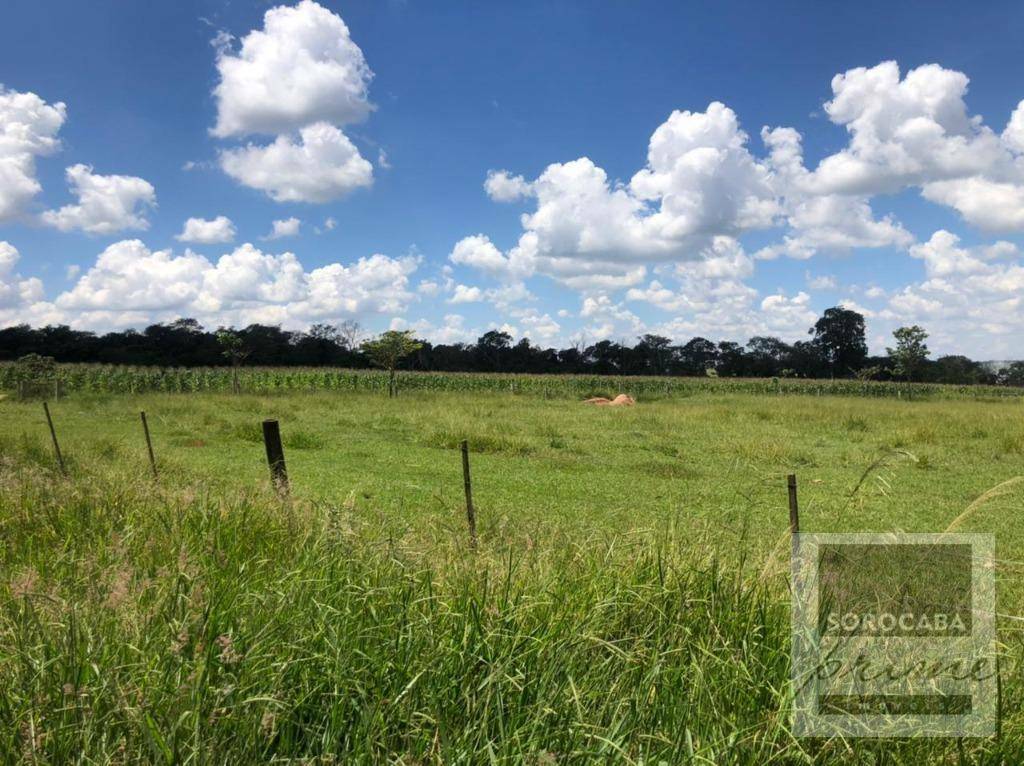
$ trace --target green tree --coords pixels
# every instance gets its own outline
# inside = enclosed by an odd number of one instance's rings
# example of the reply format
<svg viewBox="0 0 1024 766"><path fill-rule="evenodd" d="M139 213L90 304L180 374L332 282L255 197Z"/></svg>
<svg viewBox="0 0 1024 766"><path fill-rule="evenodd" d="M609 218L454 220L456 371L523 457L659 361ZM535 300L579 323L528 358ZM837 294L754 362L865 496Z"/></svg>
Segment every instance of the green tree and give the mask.
<svg viewBox="0 0 1024 766"><path fill-rule="evenodd" d="M962 355L949 355L940 357L935 361L928 377L941 383L956 384L977 384L985 381L987 374L981 365Z"/></svg>
<svg viewBox="0 0 1024 766"><path fill-rule="evenodd" d="M695 337L680 348L680 359L684 374L701 376L706 375L708 370L714 370L718 357L718 350L716 345L710 340L700 337Z"/></svg>
<svg viewBox="0 0 1024 766"><path fill-rule="evenodd" d="M238 375L238 369L242 361L249 355L245 347L245 342L235 330L222 328L217 331L216 336L222 355L231 361L232 369L232 387L235 394L240 394L240 387Z"/></svg>
<svg viewBox="0 0 1024 766"><path fill-rule="evenodd" d="M901 327L894 331L893 335L896 340L896 348L887 348L887 352L892 361L895 374L909 381L920 379L920 374L928 357L929 351L925 341L929 335L921 326L914 325L909 327Z"/></svg>
<svg viewBox="0 0 1024 766"><path fill-rule="evenodd" d="M829 366L831 376L849 376L864 365L868 351L865 336L865 325L864 318L860 313L840 307L834 307L826 310L823 315L809 332L814 336L813 342L818 347Z"/></svg>
<svg viewBox="0 0 1024 766"><path fill-rule="evenodd" d="M506 332L492 329L480 337L477 341L475 348L475 354L478 359L478 369L497 372L503 371L503 364L512 346L512 336Z"/></svg>
<svg viewBox="0 0 1024 766"><path fill-rule="evenodd" d="M1020 386L1024 386L1024 361L1015 361L1006 368L1002 370L999 377L1000 381L1007 385Z"/></svg>
<svg viewBox="0 0 1024 766"><path fill-rule="evenodd" d="M645 334L638 338L639 342L634 348L634 352L643 366L643 372L658 375L667 375L670 370L670 364L672 360L672 344L669 338L653 334Z"/></svg>
<svg viewBox="0 0 1024 766"><path fill-rule="evenodd" d="M377 338L362 343L361 350L368 356L372 363L388 371L389 375L388 397L393 397L397 395L396 369L399 362L405 357L421 349L423 344L414 339L410 331L399 331L389 330Z"/></svg>

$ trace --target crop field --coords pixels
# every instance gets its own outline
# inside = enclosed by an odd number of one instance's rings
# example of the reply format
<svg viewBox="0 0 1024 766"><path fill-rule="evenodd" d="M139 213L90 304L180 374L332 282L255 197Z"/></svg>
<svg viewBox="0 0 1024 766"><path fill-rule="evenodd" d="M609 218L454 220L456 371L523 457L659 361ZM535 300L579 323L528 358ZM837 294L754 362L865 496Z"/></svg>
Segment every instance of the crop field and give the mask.
<svg viewBox="0 0 1024 766"><path fill-rule="evenodd" d="M686 396L702 393L735 393L781 395L839 395L878 398L995 400L1024 398L1024 388L1011 386L963 385L868 381L846 379L748 378L585 375L556 375L399 371L400 388L407 391L489 392L538 395L546 397L585 397L628 390L641 397ZM178 368L92 364L63 364L56 367L55 380L43 388L53 390L58 383L63 393L212 393L233 391L233 377L237 374L241 390L252 393L309 392L313 391L386 392L388 374L379 370L357 370L316 367L241 367L234 373L228 367ZM17 364L0 362L0 389L17 390L19 372Z"/></svg>
<svg viewBox="0 0 1024 766"><path fill-rule="evenodd" d="M431 376L444 384L416 386L408 374L396 400L380 395L379 386L294 384L231 396L229 376L202 393L155 393L155 386L75 385L50 407L68 474L59 472L40 401L0 400L0 756L5 762L306 763L957 763L990 764L1024 762L1024 480L1024 402L1012 389L874 388L878 384L778 381L707 381ZM810 531L994 532L996 536L1001 687L999 736L987 740L797 740L790 731L787 473L798 476L801 530ZM279 420L291 489L285 498L272 491L260 424L265 417ZM469 443L478 543L467 536L460 443ZM637 396L635 408L587 408L580 397L621 391ZM146 411L159 475L152 477L138 412ZM361 382L383 380L374 373L349 373Z"/></svg>

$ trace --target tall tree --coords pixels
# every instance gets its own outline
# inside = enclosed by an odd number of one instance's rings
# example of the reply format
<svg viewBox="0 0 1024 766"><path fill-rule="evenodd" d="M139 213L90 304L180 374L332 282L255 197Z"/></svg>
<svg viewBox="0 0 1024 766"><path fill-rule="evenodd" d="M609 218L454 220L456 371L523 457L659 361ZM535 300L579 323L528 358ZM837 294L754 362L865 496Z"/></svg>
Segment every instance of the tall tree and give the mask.
<svg viewBox="0 0 1024 766"><path fill-rule="evenodd" d="M508 356L508 352L511 347L512 337L509 333L498 330L491 330L482 335L477 341L476 346L479 368L486 371L501 371L503 367L503 362Z"/></svg>
<svg viewBox="0 0 1024 766"><path fill-rule="evenodd" d="M722 376L737 377L745 374L747 361L746 352L743 346L735 342L729 341L721 341L717 348L717 361L716 370L718 374Z"/></svg>
<svg viewBox="0 0 1024 766"><path fill-rule="evenodd" d="M241 363L248 355L243 338L234 330L221 328L216 335L217 340L221 347L223 356L230 360L232 368L232 384L233 392L237 395L240 391L238 368Z"/></svg>
<svg viewBox="0 0 1024 766"><path fill-rule="evenodd" d="M682 346L680 353L680 359L684 374L698 376L705 376L707 371L716 367L718 356L718 347L711 341L701 337L695 337Z"/></svg>
<svg viewBox="0 0 1024 766"><path fill-rule="evenodd" d="M362 328L358 321L350 319L342 322L336 327L336 335L343 348L348 351L355 351L359 345L359 340L362 334Z"/></svg>
<svg viewBox="0 0 1024 766"><path fill-rule="evenodd" d="M584 358L587 363L592 366L593 371L599 374L622 374L623 347L619 344L609 340L602 340L587 348L584 352Z"/></svg>
<svg viewBox="0 0 1024 766"><path fill-rule="evenodd" d="M1024 386L1024 361L1016 361L1011 364L1000 372L999 380L1008 385L1020 386Z"/></svg>
<svg viewBox="0 0 1024 766"><path fill-rule="evenodd" d="M809 332L814 336L813 341L820 349L828 365L832 377L838 376L845 377L852 376L866 361L868 351L866 342L864 317L860 313L841 307L834 307L826 310L823 315Z"/></svg>
<svg viewBox="0 0 1024 766"><path fill-rule="evenodd" d="M405 357L415 352L421 348L422 344L414 339L410 331L399 331L389 330L376 339L364 342L361 346L362 351L367 355L374 364L387 370L389 374L389 383L388 387L389 397L397 396L396 370L399 362Z"/></svg>
<svg viewBox="0 0 1024 766"><path fill-rule="evenodd" d="M769 336L756 336L749 339L747 347L749 374L754 376L765 377L776 376L780 374L793 350L788 344L777 338Z"/></svg>
<svg viewBox="0 0 1024 766"><path fill-rule="evenodd" d="M672 348L671 339L666 337L653 334L646 334L638 338L639 342L633 349L642 367L642 372L657 375L664 375L669 373L672 359Z"/></svg>
<svg viewBox="0 0 1024 766"><path fill-rule="evenodd" d="M939 358L935 361L928 375L928 379L941 383L958 384L973 384L984 382L988 376L983 367L979 364L962 355L948 355Z"/></svg>
<svg viewBox="0 0 1024 766"><path fill-rule="evenodd" d="M919 380L929 353L928 347L925 342L929 334L920 326L914 325L907 327L899 327L893 334L896 341L896 348L887 348L887 352L892 360L895 374L909 381Z"/></svg>

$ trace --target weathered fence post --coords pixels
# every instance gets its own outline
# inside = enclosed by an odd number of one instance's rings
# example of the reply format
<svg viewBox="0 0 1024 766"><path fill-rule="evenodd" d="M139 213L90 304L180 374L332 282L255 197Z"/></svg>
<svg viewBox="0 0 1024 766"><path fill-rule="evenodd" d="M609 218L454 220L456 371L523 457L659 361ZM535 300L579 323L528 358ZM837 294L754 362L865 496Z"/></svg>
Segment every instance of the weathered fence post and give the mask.
<svg viewBox="0 0 1024 766"><path fill-rule="evenodd" d="M467 519L469 531L471 547L475 548L477 544L477 537L475 513L472 500L471 480L470 473L468 440L462 440L461 445L462 463L463 469Z"/></svg>
<svg viewBox="0 0 1024 766"><path fill-rule="evenodd" d="M43 406L57 460L61 473L67 476L67 471L65 466L53 423L47 402L43 401Z"/></svg>
<svg viewBox="0 0 1024 766"><path fill-rule="evenodd" d="M287 473L282 443L280 435L279 424L277 420L264 420L262 424L263 435L268 463L270 469L272 481L279 494L287 494L289 490Z"/></svg>
<svg viewBox="0 0 1024 766"><path fill-rule="evenodd" d="M789 501L789 509L790 531L793 536L799 535L799 516L797 486L797 479L795 474L790 474L787 478L788 493Z"/></svg>
<svg viewBox="0 0 1024 766"><path fill-rule="evenodd" d="M140 416L146 442L149 460L154 478L157 478L158 474L153 450L151 440L147 419L145 411L140 411Z"/></svg>

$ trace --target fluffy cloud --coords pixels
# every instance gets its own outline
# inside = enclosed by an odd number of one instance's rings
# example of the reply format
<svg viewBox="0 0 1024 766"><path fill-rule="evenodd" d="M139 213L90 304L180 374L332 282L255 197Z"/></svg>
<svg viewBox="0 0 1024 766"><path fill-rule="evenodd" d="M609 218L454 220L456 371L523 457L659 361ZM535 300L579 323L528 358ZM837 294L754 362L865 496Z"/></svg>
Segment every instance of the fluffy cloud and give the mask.
<svg viewBox="0 0 1024 766"><path fill-rule="evenodd" d="M515 249L506 257L485 234L468 236L457 242L449 256L450 262L476 269L490 276L501 279L513 279L532 274L533 263L523 258L521 250Z"/></svg>
<svg viewBox="0 0 1024 766"><path fill-rule="evenodd" d="M596 294L583 297L579 317L587 322L583 331L592 339L610 339L617 338L632 339L645 331L646 326L640 318L621 303L613 301L607 294Z"/></svg>
<svg viewBox="0 0 1024 766"><path fill-rule="evenodd" d="M14 309L42 300L43 294L43 286L40 280L36 278L24 279L14 271L20 257L19 253L15 247L6 241L0 241L0 316L4 316L7 309Z"/></svg>
<svg viewBox="0 0 1024 766"><path fill-rule="evenodd" d="M520 276L537 271L581 289L610 289L634 285L644 277L643 262L696 259L716 235L732 235L771 224L780 211L767 164L756 160L747 149L747 136L740 128L734 111L715 101L703 112L675 111L654 132L649 142L646 165L626 184L611 181L604 170L587 157L549 165L541 175L531 182L503 171L490 173L484 185L492 199L507 201L529 195L536 199L536 209L522 217L524 231L517 244L506 253L500 253L483 234L462 240L453 251L452 260L496 274L514 267Z"/></svg>
<svg viewBox="0 0 1024 766"><path fill-rule="evenodd" d="M220 138L253 134L278 134L273 143L229 149L219 153L222 170L242 184L265 192L276 201L328 202L372 183L373 168L339 127L363 119L372 109L366 89L372 76L359 47L354 43L342 18L311 0L304 0L294 7L278 6L265 13L263 30L254 30L242 38L237 54L233 49L230 38L218 37L217 68L221 78L214 91L218 109L217 122L211 133Z"/></svg>
<svg viewBox="0 0 1024 766"><path fill-rule="evenodd" d="M997 231L1024 230L1024 178L1015 183L994 181L981 177L974 177L960 180L935 182L926 185L921 192L927 200L954 208L969 222L983 229Z"/></svg>
<svg viewBox="0 0 1024 766"><path fill-rule="evenodd" d="M157 203L154 187L142 178L118 175L103 176L93 173L92 167L82 164L76 164L66 169L66 177L72 194L77 197L79 203L64 206L57 210L47 210L40 216L43 222L62 231L80 230L92 234L109 234L128 229L148 229L149 223L144 214Z"/></svg>
<svg viewBox="0 0 1024 766"><path fill-rule="evenodd" d="M735 113L721 103L713 102L704 113L676 111L652 135L649 146L647 167L638 172L630 182L630 189L638 198L657 205L657 211L645 220L647 230L665 240L678 243L695 234L726 234L770 225L778 211L765 166L754 159L747 149L747 135L740 129Z"/></svg>
<svg viewBox="0 0 1024 766"><path fill-rule="evenodd" d="M321 320L339 316L350 316L366 313L404 313L415 297L408 289L409 276L418 268L418 258L411 256L391 258L378 253L348 266L336 263L311 271L308 278L309 298L297 307L298 313Z"/></svg>
<svg viewBox="0 0 1024 766"><path fill-rule="evenodd" d="M822 275L814 276L807 272L805 277L809 288L817 290L834 290L838 287L838 283L835 277L831 275Z"/></svg>
<svg viewBox="0 0 1024 766"><path fill-rule="evenodd" d="M677 263L671 275L663 272L663 280L653 279L646 287L629 289L626 294L626 301L645 303L674 316L667 320L647 325L647 330L682 341L696 334L718 339L723 338L744 342L754 335L777 335L793 341L804 336L817 315L810 305L810 295L802 291L791 298L781 293L770 295L758 301L758 291L743 281L754 273L754 261L732 237L718 236L701 254L700 260Z"/></svg>
<svg viewBox="0 0 1024 766"><path fill-rule="evenodd" d="M409 288L409 279L419 265L416 257L391 258L379 254L361 258L350 264L332 263L307 272L293 253L269 254L247 242L213 261L187 250L179 256L170 250L152 251L140 240L125 240L109 245L73 286L50 303L42 302L42 285L36 280L21 280L12 272L17 253L0 247L0 295L8 295L10 286L19 287L21 304L32 301L33 314L88 328L123 327L192 316L207 324L278 323L293 327L369 314L401 314L416 298ZM8 312L0 312L0 320L8 324L13 320Z"/></svg>
<svg viewBox="0 0 1024 766"><path fill-rule="evenodd" d="M484 292L478 287L459 284L455 286L452 296L448 300L449 303L454 304L481 302L484 298Z"/></svg>
<svg viewBox="0 0 1024 766"><path fill-rule="evenodd" d="M1002 139L1005 145L1014 152L1020 154L1024 154L1024 100L1022 100L1012 113L1007 125L1002 134Z"/></svg>
<svg viewBox="0 0 1024 766"><path fill-rule="evenodd" d="M200 294L203 275L210 265L206 258L188 251L183 256L174 256L171 250L150 251L140 240L125 240L110 245L99 256L94 266L87 271L70 291L63 293L55 303L61 309L83 312L100 310L114 312L153 312L183 310L191 306Z"/></svg>
<svg viewBox="0 0 1024 766"><path fill-rule="evenodd" d="M461 284L456 284L447 303L453 304L474 303L486 301L491 303L501 312L511 312L514 304L524 301L534 300L533 296L522 282L516 282L499 287L484 290L478 287Z"/></svg>
<svg viewBox="0 0 1024 766"><path fill-rule="evenodd" d="M868 196L895 192L908 187L919 187L925 199L956 209L968 223L987 229L1024 229L1024 160L1020 157L1024 144L1024 110L1018 105L1001 135L984 124L980 116L970 116L965 100L969 80L963 73L932 64L910 70L902 79L898 65L891 61L869 68L855 68L837 76L832 80L833 98L825 104L825 111L833 122L846 128L851 138L845 148L823 159L813 171L805 170L799 150L799 134L789 128L763 132L772 152L773 164L787 183L789 192L803 198L840 195L864 202ZM887 239L898 245L899 233L881 221L870 238Z"/></svg>
<svg viewBox="0 0 1024 766"><path fill-rule="evenodd" d="M223 171L244 185L263 191L275 201L322 203L342 197L355 189L372 185L372 165L363 158L347 136L334 126L321 122L300 129L298 140L290 136L280 135L271 144L263 146L253 144L221 152L220 161Z"/></svg>
<svg viewBox="0 0 1024 766"><path fill-rule="evenodd" d="M902 80L897 62L889 61L870 68L856 68L832 78L833 99L825 104L825 110L832 122L845 127L852 137L847 147L821 161L813 176L813 183L823 192L870 194L895 191L906 186L982 173L1003 161L1006 153L998 137L977 118L969 116L964 100L969 80L963 73L930 64L909 71Z"/></svg>
<svg viewBox="0 0 1024 766"><path fill-rule="evenodd" d="M876 220L866 196L834 193L821 194L816 189L811 173L804 167L801 135L791 128L764 129L761 136L769 152L768 164L773 173L773 185L779 197L789 230L782 243L763 248L754 256L760 259L772 259L781 255L805 260L820 252L845 252L856 248L907 247L914 238L890 216Z"/></svg>
<svg viewBox="0 0 1024 766"><path fill-rule="evenodd" d="M793 339L806 334L808 327L812 326L818 317L817 313L810 308L810 296L802 291L791 298L781 293L768 296L760 302L760 312L764 327L768 334L778 335Z"/></svg>
<svg viewBox="0 0 1024 766"><path fill-rule="evenodd" d="M483 186L493 201L531 200L517 243L503 252L484 233L465 237L452 250L448 260L509 284L542 274L584 294L581 316L594 334L631 334L645 325L625 304L642 303L677 316L654 328L677 335L694 330L732 337L769 332L802 338L814 316L809 293L761 295L745 282L753 275L755 261L785 256L804 260L821 253L846 253L866 248L900 250L924 261L928 280L889 293L873 288L865 297L889 301L886 310L873 310L881 322L914 316L938 318L966 294L985 305L990 326L1014 326L1017 306L1005 285L1016 285L1017 266L1006 265L1006 242L986 249L952 247L941 236L921 245L894 216L875 213L874 197L916 187L925 199L955 209L969 223L987 229L1024 230L1024 101L1016 108L1000 134L969 113L965 99L968 82L966 75L931 64L902 73L894 62L854 69L835 76L825 111L832 123L847 130L847 144L812 167L805 165L801 134L788 127L761 130L766 156L756 158L734 112L721 103L711 103L704 112L676 111L650 136L646 165L625 182L613 179L589 157L551 164L532 181L505 170L489 172ZM736 240L749 231L782 229L781 240L747 256ZM807 278L812 289L838 289L834 279ZM614 296L624 290L624 302Z"/></svg>
<svg viewBox="0 0 1024 766"><path fill-rule="evenodd" d="M945 230L939 230L933 234L929 241L916 245L910 249L910 255L924 261L927 277L932 278L944 278L956 275L965 275L982 273L990 268L990 262L997 259L1013 257L1019 255L1017 248L1011 243L1003 241L987 247L963 248L959 246L959 237Z"/></svg>
<svg viewBox="0 0 1024 766"><path fill-rule="evenodd" d="M263 29L252 31L241 39L240 50L235 54L228 40L222 39L216 60L220 81L213 91L217 104L217 122L212 131L215 136L222 137L257 133L270 134L286 133L320 121L341 125L361 120L371 111L367 90L372 74L342 18L311 0L302 0L296 7L278 6L265 12Z"/></svg>
<svg viewBox="0 0 1024 766"><path fill-rule="evenodd" d="M925 326L933 336L933 347L943 349L956 349L976 356L980 350L996 357L1019 355L1019 340L1024 334L1024 262L1016 246L1007 242L998 242L990 246L963 247L958 236L940 229L928 241L912 248L911 255L924 261L926 280L897 291L889 297L887 304L876 316L893 326L916 323Z"/></svg>
<svg viewBox="0 0 1024 766"><path fill-rule="evenodd" d="M185 222L182 232L174 237L180 241L189 243L208 244L232 242L236 234L236 230L231 220L225 216L218 216L214 219L190 218Z"/></svg>
<svg viewBox="0 0 1024 766"><path fill-rule="evenodd" d="M437 344L472 343L487 330L477 327L467 327L465 323L465 317L459 314L451 313L444 315L442 324L437 324L425 319L410 322L400 317L395 317L390 324L390 329L397 330L411 330L417 338L423 338Z"/></svg>
<svg viewBox="0 0 1024 766"><path fill-rule="evenodd" d="M35 158L52 154L60 148L60 142L57 135L66 118L66 106L62 103L48 104L34 93L23 93L5 89L0 84L0 223L13 220L23 215L41 187L35 176Z"/></svg>
<svg viewBox="0 0 1024 766"><path fill-rule="evenodd" d="M301 220L295 217L291 217L287 219L273 220L271 233L266 236L265 239L272 240L289 237L297 236L301 226Z"/></svg>
<svg viewBox="0 0 1024 766"><path fill-rule="evenodd" d="M488 172L484 185L485 191L492 200L499 202L512 202L529 196L532 192L531 185L520 175L512 176L506 171L492 171Z"/></svg>
<svg viewBox="0 0 1024 766"><path fill-rule="evenodd" d="M722 280L740 280L752 276L754 272L754 263L737 240L723 235L714 238L709 246L701 251L699 260L681 262L675 266L676 275L681 279Z"/></svg>
<svg viewBox="0 0 1024 766"><path fill-rule="evenodd" d="M512 315L522 328L522 335L536 344L544 346L559 342L559 337L562 329L559 323L547 313L542 313L534 309L530 308L523 310L513 310Z"/></svg>
<svg viewBox="0 0 1024 766"><path fill-rule="evenodd" d="M436 280L421 280L417 287L417 292L422 295L429 297L435 297L439 295L441 291L441 286Z"/></svg>

